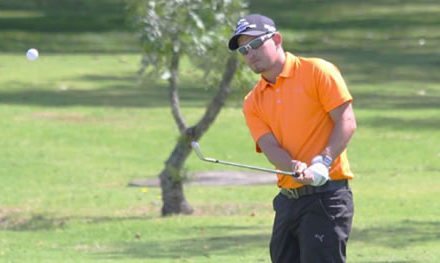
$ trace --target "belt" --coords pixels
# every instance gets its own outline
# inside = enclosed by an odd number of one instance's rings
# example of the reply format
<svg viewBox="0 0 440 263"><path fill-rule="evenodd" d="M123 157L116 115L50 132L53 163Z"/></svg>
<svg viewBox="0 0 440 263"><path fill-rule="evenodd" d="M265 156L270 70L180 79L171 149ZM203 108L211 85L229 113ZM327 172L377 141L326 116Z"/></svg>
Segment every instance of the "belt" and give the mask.
<svg viewBox="0 0 440 263"><path fill-rule="evenodd" d="M279 192L287 197L287 198L292 199L298 199L303 196L310 195L317 193L321 193L325 192L338 190L338 189L347 187L348 189L348 181L346 180L339 180L335 181L327 181L324 185L316 187L315 186L307 185L297 188L288 189L286 188L282 188Z"/></svg>

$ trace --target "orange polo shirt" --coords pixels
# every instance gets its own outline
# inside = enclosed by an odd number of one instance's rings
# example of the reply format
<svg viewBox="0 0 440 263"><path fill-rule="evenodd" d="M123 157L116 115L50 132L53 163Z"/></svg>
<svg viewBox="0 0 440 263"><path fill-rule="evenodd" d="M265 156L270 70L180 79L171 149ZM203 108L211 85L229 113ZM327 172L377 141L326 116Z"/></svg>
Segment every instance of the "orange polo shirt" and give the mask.
<svg viewBox="0 0 440 263"><path fill-rule="evenodd" d="M338 69L330 63L322 59L297 57L286 52L286 60L282 71L273 85L262 78L244 99L243 110L247 125L255 142L264 134L272 133L282 147L289 152L292 158L310 164L313 157L321 153L326 146L334 125L329 115L330 111L348 101L353 100ZM346 150L333 161L330 173L331 180L350 179L354 176L350 169L347 157ZM289 176L278 174L278 186L282 188L296 188L302 186ZM261 152L257 144L257 152Z"/></svg>

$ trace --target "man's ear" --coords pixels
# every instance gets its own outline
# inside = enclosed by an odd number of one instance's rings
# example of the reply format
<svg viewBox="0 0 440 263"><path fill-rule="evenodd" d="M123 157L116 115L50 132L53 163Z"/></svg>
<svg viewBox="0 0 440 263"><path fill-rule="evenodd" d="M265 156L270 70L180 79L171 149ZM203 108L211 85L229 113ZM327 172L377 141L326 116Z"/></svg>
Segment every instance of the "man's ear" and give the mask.
<svg viewBox="0 0 440 263"><path fill-rule="evenodd" d="M282 45L282 37L280 33L278 32L276 32L273 36L272 38L274 41L277 47Z"/></svg>

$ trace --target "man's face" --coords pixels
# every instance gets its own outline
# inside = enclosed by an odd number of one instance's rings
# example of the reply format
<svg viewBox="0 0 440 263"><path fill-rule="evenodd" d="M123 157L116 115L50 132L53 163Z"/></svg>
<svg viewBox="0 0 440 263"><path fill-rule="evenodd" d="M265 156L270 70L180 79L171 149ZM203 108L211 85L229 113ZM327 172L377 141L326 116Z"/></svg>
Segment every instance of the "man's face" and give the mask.
<svg viewBox="0 0 440 263"><path fill-rule="evenodd" d="M246 49L247 54L243 54L244 59L247 64L254 72L259 74L267 71L271 68L275 61L277 56L276 47L275 42L270 38L266 38L263 44L259 47L255 49L251 48ZM261 35L257 37L253 36L241 35L238 39L238 44L240 48L250 43L256 39L262 37Z"/></svg>

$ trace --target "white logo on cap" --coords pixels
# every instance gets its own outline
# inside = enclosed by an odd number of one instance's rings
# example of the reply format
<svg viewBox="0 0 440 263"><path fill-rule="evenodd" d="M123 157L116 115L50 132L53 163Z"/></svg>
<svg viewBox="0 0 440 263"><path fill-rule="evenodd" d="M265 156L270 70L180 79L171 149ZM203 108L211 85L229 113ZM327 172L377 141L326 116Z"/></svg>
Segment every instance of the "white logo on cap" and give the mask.
<svg viewBox="0 0 440 263"><path fill-rule="evenodd" d="M243 18L241 19L237 22L237 26L241 25L239 24L247 23L248 25L248 22Z"/></svg>
<svg viewBox="0 0 440 263"><path fill-rule="evenodd" d="M264 29L265 27L268 31L275 32L276 30L277 29L273 26L266 24L264 24Z"/></svg>
<svg viewBox="0 0 440 263"><path fill-rule="evenodd" d="M240 33L244 31L248 28L249 24L245 19L242 19L238 21L237 24L236 28L235 33L236 34Z"/></svg>
<svg viewBox="0 0 440 263"><path fill-rule="evenodd" d="M246 29L251 28L256 28L256 24L249 24L249 22L244 19L238 20L235 32L235 34L238 34L244 32Z"/></svg>

